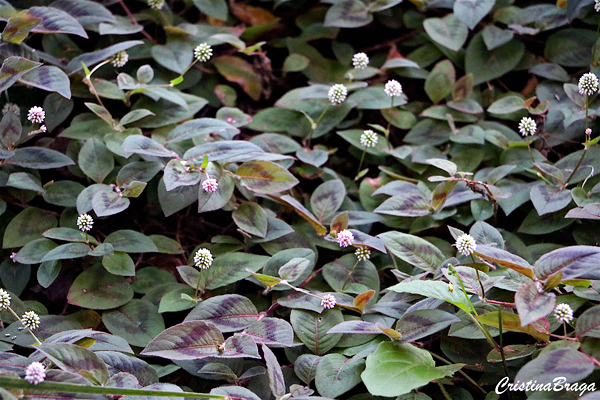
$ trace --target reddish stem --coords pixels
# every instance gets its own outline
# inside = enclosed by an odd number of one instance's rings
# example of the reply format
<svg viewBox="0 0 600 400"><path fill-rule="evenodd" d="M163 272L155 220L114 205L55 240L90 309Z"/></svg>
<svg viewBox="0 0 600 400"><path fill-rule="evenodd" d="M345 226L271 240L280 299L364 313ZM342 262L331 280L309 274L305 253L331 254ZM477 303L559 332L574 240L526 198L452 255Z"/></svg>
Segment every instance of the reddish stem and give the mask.
<svg viewBox="0 0 600 400"><path fill-rule="evenodd" d="M125 4L123 0L118 0L119 3L131 21L134 25L139 25L139 24L129 9ZM158 42L150 35L143 29L142 28L141 32L148 40L154 44L158 44Z"/></svg>

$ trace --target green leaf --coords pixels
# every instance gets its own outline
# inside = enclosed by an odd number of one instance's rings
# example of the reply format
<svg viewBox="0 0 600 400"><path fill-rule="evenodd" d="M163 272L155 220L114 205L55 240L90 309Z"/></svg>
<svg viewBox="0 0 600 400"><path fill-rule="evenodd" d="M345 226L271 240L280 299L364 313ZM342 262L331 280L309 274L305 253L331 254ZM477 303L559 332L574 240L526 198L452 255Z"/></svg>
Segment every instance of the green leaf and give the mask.
<svg viewBox="0 0 600 400"><path fill-rule="evenodd" d="M42 64L20 57L9 57L4 60L0 69L0 91L4 91L14 84L19 78L27 72L35 68L37 68Z"/></svg>
<svg viewBox="0 0 600 400"><path fill-rule="evenodd" d="M242 203L232 214L232 217L237 226L244 231L253 235L263 238L266 236L268 226L266 213L257 203L251 202Z"/></svg>
<svg viewBox="0 0 600 400"><path fill-rule="evenodd" d="M34 191L40 193L46 192L42 186L40 180L35 176L31 174L23 172L16 172L9 175L7 183L6 181L6 186L13 187L19 189Z"/></svg>
<svg viewBox="0 0 600 400"><path fill-rule="evenodd" d="M320 167L328 161L329 155L327 151L318 149L312 149L314 150L306 149L301 149L296 152L296 157L301 161L305 163L316 167Z"/></svg>
<svg viewBox="0 0 600 400"><path fill-rule="evenodd" d="M169 191L181 186L192 186L196 185L201 181L202 175L200 169L193 169L186 166L178 159L173 159L165 166L163 180L164 181L166 190Z"/></svg>
<svg viewBox="0 0 600 400"><path fill-rule="evenodd" d="M283 68L282 68L284 72L296 72L301 71L307 68L310 62L308 58L302 55L298 54L290 54L284 61Z"/></svg>
<svg viewBox="0 0 600 400"><path fill-rule="evenodd" d="M373 20L373 16L368 12L368 8L362 1L356 0L346 0L344 1L338 2L328 9L325 17L324 26L327 27L354 28L360 27L368 24Z"/></svg>
<svg viewBox="0 0 600 400"><path fill-rule="evenodd" d="M88 36L84 29L77 20L67 13L57 8L51 7L41 7L35 6L21 12L23 13L27 13L28 16L42 20L37 26L32 29L32 32L43 33L60 33L73 34L87 39Z"/></svg>
<svg viewBox="0 0 600 400"><path fill-rule="evenodd" d="M48 230L43 233L43 236L47 238L54 239L71 242L79 242L84 243L88 241L94 245L97 245L98 243L95 238L79 230L71 228L61 227L53 228Z"/></svg>
<svg viewBox="0 0 600 400"><path fill-rule="evenodd" d="M112 274L122 276L135 276L135 265L133 261L130 256L126 253L115 250L113 254L107 254L103 256L102 260L102 264L106 270Z"/></svg>
<svg viewBox="0 0 600 400"><path fill-rule="evenodd" d="M84 26L101 22L116 23L116 19L108 9L100 4L89 0L57 0L52 3L52 7L57 8L66 12L75 18L78 22Z"/></svg>
<svg viewBox="0 0 600 400"><path fill-rule="evenodd" d="M544 280L562 270L562 280L579 279L591 279L593 280L600 279L600 274L598 267L600 260L600 248L593 246L569 246L552 251L541 256L534 264L534 269L536 278Z"/></svg>
<svg viewBox="0 0 600 400"><path fill-rule="evenodd" d="M115 251L118 251L130 253L134 253L157 252L158 250L156 246L148 236L133 230L119 230L109 234L103 242L112 244Z"/></svg>
<svg viewBox="0 0 600 400"><path fill-rule="evenodd" d="M282 202L287 205L293 207L293 209L311 225L319 235L323 235L327 233L326 228L317 220L315 216L298 201L289 195L285 195L280 197L270 197L277 201Z"/></svg>
<svg viewBox="0 0 600 400"><path fill-rule="evenodd" d="M482 31L482 36L485 44L488 50L492 50L508 42L514 38L514 34L511 30L498 28L497 26L493 25L487 25Z"/></svg>
<svg viewBox="0 0 600 400"><path fill-rule="evenodd" d="M541 183L531 188L530 195L531 200L539 216L546 214L552 213L566 208L570 203L572 199L570 190L562 189Z"/></svg>
<svg viewBox="0 0 600 400"><path fill-rule="evenodd" d="M146 300L134 299L119 309L102 313L102 321L110 333L126 340L130 345L142 347L146 346L151 340L165 329L165 325L162 317L158 312L158 307Z"/></svg>
<svg viewBox="0 0 600 400"><path fill-rule="evenodd" d="M316 188L311 197L310 202L312 211L321 223L328 220L341 206L346 196L346 190L343 182L339 179L334 179L323 183Z"/></svg>
<svg viewBox="0 0 600 400"><path fill-rule="evenodd" d="M156 174L164 168L163 164L158 162L136 161L128 164L121 168L117 176L116 181L118 186L122 187L126 184L133 181L149 182Z"/></svg>
<svg viewBox="0 0 600 400"><path fill-rule="evenodd" d="M265 361L267 368L267 373L269 380L269 386L273 395L276 399L279 399L286 394L286 386L282 370L280 365L275 355L267 346L263 345L262 347Z"/></svg>
<svg viewBox="0 0 600 400"><path fill-rule="evenodd" d="M157 63L166 68L179 74L182 74L186 72L193 60L193 47L188 43L180 41L169 41L167 45L156 45L152 46L151 51L152 56Z"/></svg>
<svg viewBox="0 0 600 400"><path fill-rule="evenodd" d="M549 338L548 334L542 333L547 329L542 321L538 321L526 326L522 326L519 316L515 314L507 312L502 312L502 330L506 331L526 333L541 341L548 342ZM499 327L498 311L485 314L481 314L476 317L478 321L487 325L497 328Z"/></svg>
<svg viewBox="0 0 600 400"><path fill-rule="evenodd" d="M534 380L540 385L552 383L556 377L564 377L566 382L573 383L582 381L593 372L594 368L593 362L590 357L576 350L569 348L564 348L543 353L533 360L524 365L517 374L515 379L524 382Z"/></svg>
<svg viewBox="0 0 600 400"><path fill-rule="evenodd" d="M423 193L418 190L414 190L395 195L389 198L379 205L374 211L374 213L402 217L416 217L427 216L432 213L432 207L431 202Z"/></svg>
<svg viewBox="0 0 600 400"><path fill-rule="evenodd" d="M36 18L25 12L20 12L9 19L1 35L3 41L5 42L17 44L21 43L29 34L31 30L41 22L41 18Z"/></svg>
<svg viewBox="0 0 600 400"><path fill-rule="evenodd" d="M36 239L40 239L46 230L56 227L59 224L56 218L35 207L30 207L25 209L12 219L4 231L3 244L3 248L11 248L24 246Z"/></svg>
<svg viewBox="0 0 600 400"><path fill-rule="evenodd" d="M241 179L242 184L251 190L257 193L270 194L281 192L292 188L299 182L289 171L275 163L268 161L250 161L242 164L237 170L237 174Z"/></svg>
<svg viewBox="0 0 600 400"><path fill-rule="evenodd" d="M426 93L433 103L436 104L442 100L452 92L452 87L455 83L456 73L453 65L450 60L443 60L435 65L425 81L425 85L424 88Z"/></svg>
<svg viewBox="0 0 600 400"><path fill-rule="evenodd" d="M242 332L243 335L250 336L255 342L272 347L292 347L294 344L294 332L292 326L285 320L277 318L268 318L263 318L253 323Z"/></svg>
<svg viewBox="0 0 600 400"><path fill-rule="evenodd" d="M468 36L468 28L464 23L453 14L449 14L442 18L429 18L423 21L423 28L432 40L441 45L454 51L460 51Z"/></svg>
<svg viewBox="0 0 600 400"><path fill-rule="evenodd" d="M227 2L224 0L193 0L195 6L203 13L209 16L223 21L227 20L228 13Z"/></svg>
<svg viewBox="0 0 600 400"><path fill-rule="evenodd" d="M419 268L429 271L435 271L442 263L446 258L439 249L424 239L408 234L393 231L389 231L379 235L379 238L382 239L386 247L392 254L406 262Z"/></svg>
<svg viewBox="0 0 600 400"><path fill-rule="evenodd" d="M0 122L0 143L6 148L13 148L15 144L19 142L22 134L22 126L19 118L16 114L12 113L5 114Z"/></svg>
<svg viewBox="0 0 600 400"><path fill-rule="evenodd" d="M16 149L12 157L6 160L6 163L27 168L36 169L54 169L76 164L69 157L57 151L40 147L27 147Z"/></svg>
<svg viewBox="0 0 600 400"><path fill-rule="evenodd" d="M281 278L289 282L293 282L303 276L310 265L310 261L305 258L297 257L292 259L286 263L279 269L278 273Z"/></svg>
<svg viewBox="0 0 600 400"><path fill-rule="evenodd" d="M35 264L40 263L43 257L50 251L58 246L57 244L50 240L42 238L43 239L38 239L32 240L25 245L17 254L16 259L18 263L25 264Z"/></svg>
<svg viewBox="0 0 600 400"><path fill-rule="evenodd" d="M536 282L531 281L523 284L515 294L515 302L522 326L525 326L547 316L554 310L556 299L555 293L545 293L537 288Z"/></svg>
<svg viewBox="0 0 600 400"><path fill-rule="evenodd" d="M235 294L229 294L227 295L220 295L211 297L198 304L186 317L184 321L188 321L201 320L213 324L223 333L239 331L246 328L258 319L258 312L251 300L246 297Z"/></svg>
<svg viewBox="0 0 600 400"><path fill-rule="evenodd" d="M380 284L377 269L373 263L369 260L357 261L355 254L348 254L323 266L323 276L328 284L336 291L352 293L358 294L370 289L379 292Z"/></svg>
<svg viewBox="0 0 600 400"><path fill-rule="evenodd" d="M133 297L133 291L127 278L117 276L111 274L107 274L105 269L100 266L94 266L82 272L74 281L69 290L67 300L70 304L86 308L105 310L119 307L129 302Z"/></svg>
<svg viewBox="0 0 600 400"><path fill-rule="evenodd" d="M92 351L79 345L68 343L49 343L35 346L40 351L62 370L88 378L92 378L95 383L99 384L103 384L107 382L109 378L109 373L106 364Z"/></svg>
<svg viewBox="0 0 600 400"><path fill-rule="evenodd" d="M462 321L457 317L447 312L440 310L430 309L432 310L417 310L404 314L401 319L397 322L396 329L401 335L400 341L405 342L413 342L433 334L442 330L453 324Z"/></svg>
<svg viewBox="0 0 600 400"><path fill-rule="evenodd" d="M102 183L105 178L114 169L114 159L111 152L108 149L105 144L98 139L94 138L85 142L80 151L78 164L82 171L95 182Z"/></svg>
<svg viewBox="0 0 600 400"><path fill-rule="evenodd" d="M157 370L146 362L133 356L116 351L97 351L96 353L111 369L134 375L141 384L145 386L158 382L158 377Z"/></svg>
<svg viewBox="0 0 600 400"><path fill-rule="evenodd" d="M106 190L99 190L93 196L91 204L95 213L100 217L113 215L125 210L129 207L130 200L115 192Z"/></svg>
<svg viewBox="0 0 600 400"><path fill-rule="evenodd" d="M313 352L318 355L325 354L337 344L341 338L342 334L327 334L326 332L334 326L342 322L344 317L338 308L324 310L321 314L297 309L292 309L290 317L290 321L298 338Z"/></svg>
<svg viewBox="0 0 600 400"><path fill-rule="evenodd" d="M231 139L240 132L237 128L224 121L212 118L200 118L185 122L179 125L168 134L166 140L167 143L175 143L194 138L206 136L211 134L220 136L226 139ZM233 141L228 140L226 141L211 142L195 147L198 154L209 154L214 151L221 151L226 150L223 146L229 145L233 149L237 148L249 142L239 140ZM260 149L252 147L246 151L260 151ZM209 161L215 161L220 159L211 157ZM186 159L192 158L191 154L183 157ZM244 154L243 152L238 154Z"/></svg>
<svg viewBox="0 0 600 400"><path fill-rule="evenodd" d="M42 262L48 261L79 258L86 256L90 250L90 248L87 244L83 243L68 243L57 247L49 252L42 258Z"/></svg>
<svg viewBox="0 0 600 400"><path fill-rule="evenodd" d="M494 114L509 114L519 110L527 108L524 101L522 97L515 95L509 95L501 98L495 101L488 107L487 112Z"/></svg>
<svg viewBox="0 0 600 400"><path fill-rule="evenodd" d="M431 380L437 380L452 375L465 364L457 364L441 367L435 367L435 363L429 352L409 344L403 343L384 342L379 345L376 351L367 357L365 371L360 375L371 395L393 397L408 393L412 390L428 384Z"/></svg>
<svg viewBox="0 0 600 400"><path fill-rule="evenodd" d="M59 261L42 262L38 269L37 274L37 278L38 282L42 287L47 288L51 285L58 276L60 272L61 268L61 262Z"/></svg>
<svg viewBox="0 0 600 400"><path fill-rule="evenodd" d="M133 135L127 137L124 141L122 147L123 154L132 153L152 156L172 158L176 158L178 155L174 152L165 148L164 146L150 138L139 135Z"/></svg>
<svg viewBox="0 0 600 400"><path fill-rule="evenodd" d="M426 280L427 281L417 280L411 281L403 281L387 289L400 293L409 293L416 294L445 301L457 306L466 312L470 312L471 310L464 293L460 290L450 291L448 284L446 282Z"/></svg>
<svg viewBox="0 0 600 400"><path fill-rule="evenodd" d="M490 81L503 75L514 69L517 64L523 55L525 46L521 41L513 40L491 51L488 51L483 40L481 33L478 33L470 42L466 50L465 59L465 72L473 75L473 83L477 85L487 81Z"/></svg>
<svg viewBox="0 0 600 400"><path fill-rule="evenodd" d="M600 338L600 305L597 305L588 309L581 314L577 320L575 331L578 338L585 337Z"/></svg>
<svg viewBox="0 0 600 400"><path fill-rule="evenodd" d="M596 36L593 31L584 29L561 29L549 36L545 42L544 57L561 66L574 67L581 67L588 66L592 61L592 49L596 40Z"/></svg>
<svg viewBox="0 0 600 400"><path fill-rule="evenodd" d="M215 257L212 266L207 270L201 271L201 277L203 280L206 288L212 290L233 283L250 276L250 272L246 271L249 269L254 273L264 267L269 258L265 256L242 253L226 253L226 254Z"/></svg>
<svg viewBox="0 0 600 400"><path fill-rule="evenodd" d="M239 84L242 88L254 101L258 101L262 92L262 85L260 76L255 72L251 64L241 58L236 56L224 55L210 60L219 73L226 79L231 82Z"/></svg>
<svg viewBox="0 0 600 400"><path fill-rule="evenodd" d="M303 354L298 357L294 363L294 372L306 385L310 385L310 382L315 379L318 365L322 358L318 356L311 354Z"/></svg>
<svg viewBox="0 0 600 400"><path fill-rule="evenodd" d="M70 99L71 97L70 81L67 75L58 67L45 65L27 72L19 78L19 82L29 86L52 92L57 92L66 99Z"/></svg>
<svg viewBox="0 0 600 400"><path fill-rule="evenodd" d="M228 203L232 197L233 192L235 188L235 183L233 177L224 172L218 180L218 189L214 192L206 192L200 187L197 192L196 190L198 202L198 212L206 212L220 209ZM203 177L203 181L209 178Z"/></svg>
<svg viewBox="0 0 600 400"><path fill-rule="evenodd" d="M363 359L350 360L340 354L328 354L323 357L317 366L315 384L317 389L322 396L326 396L332 398L336 398L347 392L357 385L361 382L361 374L364 370L365 362Z"/></svg>

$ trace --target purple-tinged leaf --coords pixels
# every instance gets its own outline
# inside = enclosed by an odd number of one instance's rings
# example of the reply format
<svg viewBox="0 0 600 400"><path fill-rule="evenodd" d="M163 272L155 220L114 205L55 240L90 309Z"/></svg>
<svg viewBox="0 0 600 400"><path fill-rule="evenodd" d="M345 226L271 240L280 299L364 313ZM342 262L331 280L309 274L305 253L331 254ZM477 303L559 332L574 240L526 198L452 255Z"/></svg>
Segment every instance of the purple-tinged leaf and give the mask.
<svg viewBox="0 0 600 400"><path fill-rule="evenodd" d="M592 373L594 369L594 364L590 357L570 348L565 348L543 353L533 360L524 365L516 375L515 380L521 382L534 381L538 384L544 384L551 383L558 377L564 377L567 383L578 382L584 379Z"/></svg>
<svg viewBox="0 0 600 400"><path fill-rule="evenodd" d="M478 245L475 251L475 255L490 261L514 270L528 277L533 279L534 273L533 268L526 260L507 251L487 245Z"/></svg>
<svg viewBox="0 0 600 400"><path fill-rule="evenodd" d="M269 385L272 393L276 399L280 399L286 392L286 387L285 382L281 368L276 356L274 354L266 345L263 345L262 348L267 367L267 372L269 379Z"/></svg>
<svg viewBox="0 0 600 400"><path fill-rule="evenodd" d="M6 164L10 164L33 169L51 169L58 168L75 164L71 158L57 151L40 147L27 147L16 149L12 157L6 160Z"/></svg>
<svg viewBox="0 0 600 400"><path fill-rule="evenodd" d="M66 71L68 75L71 75L82 70L83 69L82 62L89 67L110 57L121 51L127 50L132 47L144 44L144 42L140 40L132 40L118 43L97 51L92 52L88 52L74 58L67 64Z"/></svg>
<svg viewBox="0 0 600 400"><path fill-rule="evenodd" d="M136 377L142 385L146 386L158 382L158 375L155 369L146 362L136 357L115 351L97 351L96 353L107 365L110 373L113 374L117 372L125 372Z"/></svg>
<svg viewBox="0 0 600 400"><path fill-rule="evenodd" d="M246 328L241 334L251 337L256 343L273 347L289 347L293 345L294 333L292 326L285 320L277 318L271 318L267 317L255 322Z"/></svg>
<svg viewBox="0 0 600 400"><path fill-rule="evenodd" d="M178 126L169 133L166 139L166 143L174 143L198 137L198 136L217 135L227 139L231 139L240 132L237 128L224 121L212 118L200 118L185 122ZM219 146L222 146L227 144L231 145L235 143L241 144L249 142L239 140L233 141L228 140L226 141L214 142L194 147L198 152L207 146L210 149L214 149L210 146L216 145L220 149L224 148ZM263 150L253 145L248 151L256 152L257 151L261 152ZM216 159L210 158L211 162ZM206 154L210 154L207 150Z"/></svg>
<svg viewBox="0 0 600 400"><path fill-rule="evenodd" d="M254 192L262 194L273 194L288 190L297 185L299 181L286 169L275 163L268 161L249 161L242 164L237 170L237 174L241 179L242 185Z"/></svg>
<svg viewBox="0 0 600 400"><path fill-rule="evenodd" d="M231 336L224 342L224 351L219 351L212 357L221 358L254 358L259 359L258 349L256 344L252 338L241 336Z"/></svg>
<svg viewBox="0 0 600 400"><path fill-rule="evenodd" d="M50 344L44 344L37 346L37 349L43 353L55 364L61 369L65 371L81 375L87 378L91 378L100 384L104 384L109 378L108 370L106 364L92 351L78 345L67 343L52 343Z"/></svg>
<svg viewBox="0 0 600 400"><path fill-rule="evenodd" d="M141 354L145 355L156 356L173 360L191 360L218 355L217 345L224 345L224 338L221 332L213 324L202 321L187 321L171 327L165 330L155 337L144 349Z"/></svg>
<svg viewBox="0 0 600 400"><path fill-rule="evenodd" d="M426 240L416 236L395 231L388 231L377 236L383 240L387 249L395 256L412 265L427 271L435 271L443 262L446 258L438 248Z"/></svg>
<svg viewBox="0 0 600 400"><path fill-rule="evenodd" d="M45 65L27 72L19 78L19 82L29 86L52 92L56 92L67 99L71 99L70 81L67 75L60 69L54 66L45 66Z"/></svg>
<svg viewBox="0 0 600 400"><path fill-rule="evenodd" d="M327 264L323 268L323 276L329 285L336 291L342 291L352 293L359 294L367 290L372 289L378 292L380 288L379 276L375 265L369 260L357 261L355 254L348 254Z"/></svg>
<svg viewBox="0 0 600 400"><path fill-rule="evenodd" d="M200 320L214 324L221 332L233 332L242 330L258 320L258 312L252 301L245 297L237 294L228 294L226 295L214 296L197 305L186 317L184 321L189 321Z"/></svg>
<svg viewBox="0 0 600 400"><path fill-rule="evenodd" d="M240 204L237 209L233 211L232 218L238 227L242 230L250 234L263 238L266 236L268 227L267 215L261 206L254 202L245 202Z"/></svg>
<svg viewBox="0 0 600 400"><path fill-rule="evenodd" d="M375 323L359 320L353 321L345 321L333 327L327 331L327 334L339 333L350 334L382 334L383 332L377 327Z"/></svg>
<svg viewBox="0 0 600 400"><path fill-rule="evenodd" d="M324 235L327 233L327 229L319 222L315 216L298 201L292 197L288 195L283 196L279 197L270 196L270 198L274 200L282 203L291 207L315 229L316 233L320 235Z"/></svg>
<svg viewBox="0 0 600 400"><path fill-rule="evenodd" d="M296 334L301 341L312 351L318 355L327 353L331 349L338 343L341 338L342 334L327 334L330 328L344 321L341 311L337 308L332 309L324 310L321 314L295 309L291 313L290 320Z"/></svg>
<svg viewBox="0 0 600 400"><path fill-rule="evenodd" d="M401 293L409 293L416 294L445 301L457 306L464 311L469 312L471 311L470 306L466 303L467 301L465 294L458 290L450 291L447 283L439 281L425 280L414 280L412 281L403 281L387 289Z"/></svg>
<svg viewBox="0 0 600 400"><path fill-rule="evenodd" d="M103 22L112 23L117 23L116 19L109 10L102 5L100 3L88 0L57 0L50 4L50 7L59 9L67 13L73 17L82 25L86 25L95 24Z"/></svg>
<svg viewBox="0 0 600 400"><path fill-rule="evenodd" d="M354 245L360 245L367 246L380 252L387 254L387 249L386 251L385 245L381 238L372 236L365 233L361 231L354 229L350 229L354 236Z"/></svg>
<svg viewBox="0 0 600 400"><path fill-rule="evenodd" d="M549 338L548 334L542 333L548 329L543 320L542 321L538 321L526 326L522 326L519 316L515 314L507 312L502 312L502 327L503 331L519 332L528 334L541 341L549 342ZM499 324L498 311L477 315L477 320L485 324L499 329Z"/></svg>
<svg viewBox="0 0 600 400"><path fill-rule="evenodd" d="M220 161L227 161L228 159L249 153L265 153L261 148L250 142L241 140L225 140L202 144L191 148L185 153L183 157L186 161L201 164L205 156L208 156L209 162ZM176 142L179 140L171 140Z"/></svg>
<svg viewBox="0 0 600 400"><path fill-rule="evenodd" d="M208 289L212 290L233 283L237 282L252 275L246 270L249 269L254 273L264 267L269 257L254 254L233 252L235 253L228 253L215 257L212 267L207 270L202 271L201 277L204 281L204 286Z"/></svg>
<svg viewBox="0 0 600 400"><path fill-rule="evenodd" d="M570 190L553 187L542 183L531 188L530 195L531 200L539 216L546 214L552 213L563 209L568 206L572 199Z"/></svg>
<svg viewBox="0 0 600 400"><path fill-rule="evenodd" d="M339 178L334 180L326 181L317 187L313 193L310 199L311 208L317 219L322 223L330 218L341 206L343 201L346 196L346 190L343 183Z"/></svg>
<svg viewBox="0 0 600 400"><path fill-rule="evenodd" d="M432 213L430 200L421 193L411 193L409 192L395 195L386 200L374 210L375 213L402 217L416 217L427 216Z"/></svg>
<svg viewBox="0 0 600 400"><path fill-rule="evenodd" d="M196 185L201 181L202 175L200 169L190 169L179 160L173 159L165 166L163 180L164 181L166 190L169 191L181 186L192 186Z"/></svg>
<svg viewBox="0 0 600 400"><path fill-rule="evenodd" d="M549 315L554 309L556 298L555 293L546 293L538 289L536 282L531 281L523 284L515 294L515 299L516 307L523 327Z"/></svg>
<svg viewBox="0 0 600 400"><path fill-rule="evenodd" d="M315 379L317 367L320 362L323 358L316 355L310 354L304 354L299 356L294 363L294 372L306 385L310 385L310 382Z"/></svg>
<svg viewBox="0 0 600 400"><path fill-rule="evenodd" d="M317 366L315 381L316 387L320 394L332 398L337 398L350 390L361 382L360 374L364 371L365 359L347 359L343 354L328 354L321 359Z"/></svg>
<svg viewBox="0 0 600 400"><path fill-rule="evenodd" d="M2 33L2 40L9 43L19 44L29 35L30 31L38 25L42 20L31 15L25 12L21 12L16 15L11 17L8 21Z"/></svg>
<svg viewBox="0 0 600 400"><path fill-rule="evenodd" d="M458 317L442 310L430 309L432 310L419 310L404 314L402 318L397 322L396 329L403 336L399 339L403 342L412 342L428 336L440 331L453 324L462 321Z"/></svg>
<svg viewBox="0 0 600 400"><path fill-rule="evenodd" d="M575 332L579 338L583 337L587 337L600 338L600 305L595 305L597 306L592 307L581 314L577 320Z"/></svg>
<svg viewBox="0 0 600 400"><path fill-rule="evenodd" d="M262 400L255 393L243 387L239 386L221 386L211 390L210 394L217 395L221 395L228 396L240 400Z"/></svg>
<svg viewBox="0 0 600 400"><path fill-rule="evenodd" d="M88 36L84 29L78 21L66 12L52 7L47 7L35 6L21 12L42 20L36 27L32 29L32 32L45 33L60 33L73 34L84 38L88 38Z"/></svg>
<svg viewBox="0 0 600 400"><path fill-rule="evenodd" d="M95 213L100 217L113 215L121 212L128 208L130 204L130 200L112 191L101 191L97 191L92 199L92 207Z"/></svg>
<svg viewBox="0 0 600 400"><path fill-rule="evenodd" d="M310 261L308 259L301 257L295 257L283 265L278 271L280 278L289 281L287 282L292 282L303 276L306 270L310 265Z"/></svg>
<svg viewBox="0 0 600 400"><path fill-rule="evenodd" d="M600 279L600 270L597 265L600 265L600 248L593 246L569 246L546 253L539 258L534 265L535 274L538 279L546 279L559 271L563 271L563 280L573 279L578 278L595 280Z"/></svg>
<svg viewBox="0 0 600 400"><path fill-rule="evenodd" d="M127 156L133 153L152 156L174 158L178 157L177 153L171 150L166 149L164 146L150 138L140 135L133 135L128 137L123 141L122 150Z"/></svg>

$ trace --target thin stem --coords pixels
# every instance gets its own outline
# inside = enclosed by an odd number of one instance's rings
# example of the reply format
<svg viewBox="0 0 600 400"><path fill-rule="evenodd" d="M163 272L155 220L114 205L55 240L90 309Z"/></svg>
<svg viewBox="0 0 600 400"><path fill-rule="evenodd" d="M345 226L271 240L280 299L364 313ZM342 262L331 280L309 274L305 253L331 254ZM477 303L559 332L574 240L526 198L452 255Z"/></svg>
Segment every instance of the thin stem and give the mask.
<svg viewBox="0 0 600 400"><path fill-rule="evenodd" d="M503 336L502 338L503 333L502 329L503 325L502 320L502 314L501 309L498 310L499 330L499 347L498 349L500 353L503 365L505 376L508 376L508 367L507 367L505 355L503 347Z"/></svg>
<svg viewBox="0 0 600 400"><path fill-rule="evenodd" d="M123 0L118 0L118 1L125 12L131 21L133 25L139 25L139 24L129 9L125 4ZM150 42L154 44L158 44L158 42L143 29L142 29L140 33L142 33Z"/></svg>
<svg viewBox="0 0 600 400"><path fill-rule="evenodd" d="M482 294L481 299L482 297L482 301L485 301L485 290L480 277L478 268L474 270L476 270L477 278L479 282ZM473 254L470 254L470 256L474 264L476 264L475 258L474 258Z"/></svg>
<svg viewBox="0 0 600 400"><path fill-rule="evenodd" d="M325 109L322 112L315 123L311 125L311 131L307 140L307 148L310 148L310 144L312 137L312 136L318 125L321 121L328 110L331 106L330 102Z"/></svg>
<svg viewBox="0 0 600 400"><path fill-rule="evenodd" d="M567 185L573 177L580 166L587 153L588 147L588 146L584 144L584 150L580 159L570 175L567 179L562 186L563 189L567 187ZM589 128L588 127L589 102L587 93L586 92L585 99L585 129ZM595 42L594 44L594 51L595 49Z"/></svg>
<svg viewBox="0 0 600 400"><path fill-rule="evenodd" d="M504 307L508 307L513 308L516 306L515 303L505 302L488 299L486 299L486 302L493 304L500 305Z"/></svg>
<svg viewBox="0 0 600 400"><path fill-rule="evenodd" d="M366 145L365 148L363 151L359 164L356 177L355 180L359 179L358 178L359 173L360 173L363 162L365 157L366 151Z"/></svg>
<svg viewBox="0 0 600 400"><path fill-rule="evenodd" d="M22 320L14 311L11 307L6 308L12 313L15 318L24 326L25 326L22 321ZM38 345L42 343L33 332L32 330L27 327L26 328L32 336L36 341Z"/></svg>
<svg viewBox="0 0 600 400"><path fill-rule="evenodd" d="M199 269L199 274L196 287L195 290L194 300L195 299L197 302L198 297L197 297L199 289L200 281L200 271Z"/></svg>
<svg viewBox="0 0 600 400"><path fill-rule="evenodd" d="M467 294L464 284L459 274L457 273L456 272L456 276L459 280L463 294L464 294L471 309L476 316L478 316L478 314L475 309L468 295Z"/></svg>
<svg viewBox="0 0 600 400"><path fill-rule="evenodd" d="M445 398L445 399L450 400L452 400L452 398L446 390L441 382L437 381L436 382L440 388L441 391Z"/></svg>
<svg viewBox="0 0 600 400"><path fill-rule="evenodd" d="M388 121L388 124L385 133L386 140L388 144L388 149L392 150L391 141L390 143L389 137L391 126L391 121ZM391 99L391 109L393 109L394 105L393 106L394 100L394 96L392 96Z"/></svg>
<svg viewBox="0 0 600 400"><path fill-rule="evenodd" d="M472 384L480 390L483 394L487 395L487 392L478 384L468 375L463 371L459 369L458 373L462 375L464 377ZM430 351L428 352L435 358L447 364L448 365L452 365L452 363L444 358Z"/></svg>
<svg viewBox="0 0 600 400"><path fill-rule="evenodd" d="M0 376L0 387L7 389L25 389L29 391L48 391L62 393L78 393L93 394L116 395L146 396L195 398L224 399L228 399L227 395L208 394L191 392L181 392L159 391L144 389L133 389L113 387L88 386L76 384L60 382L42 382L36 385L31 384L23 379Z"/></svg>

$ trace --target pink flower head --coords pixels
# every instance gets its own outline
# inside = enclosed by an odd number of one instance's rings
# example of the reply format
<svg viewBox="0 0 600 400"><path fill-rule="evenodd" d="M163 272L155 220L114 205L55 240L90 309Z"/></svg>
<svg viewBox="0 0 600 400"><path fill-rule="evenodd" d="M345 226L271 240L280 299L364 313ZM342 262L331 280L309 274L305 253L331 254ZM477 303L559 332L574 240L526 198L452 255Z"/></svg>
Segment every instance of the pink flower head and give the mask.
<svg viewBox="0 0 600 400"><path fill-rule="evenodd" d="M45 113L42 107L37 106L33 106L28 112L28 114L27 118L30 122L35 123L41 123L44 121L45 117Z"/></svg>
<svg viewBox="0 0 600 400"><path fill-rule="evenodd" d="M203 190L206 192L211 192L211 193L216 191L218 187L218 183L216 179L212 178L207 178L202 184Z"/></svg>
<svg viewBox="0 0 600 400"><path fill-rule="evenodd" d="M41 125L40 130L42 132L46 132L47 130L47 129L46 125Z"/></svg>
<svg viewBox="0 0 600 400"><path fill-rule="evenodd" d="M321 306L327 309L329 309L333 308L336 304L336 300L334 295L330 294L325 294L321 299Z"/></svg>
<svg viewBox="0 0 600 400"><path fill-rule="evenodd" d="M338 233L336 239L340 247L347 247L353 244L354 242L354 236L351 231L347 230L349 229L344 229Z"/></svg>
<svg viewBox="0 0 600 400"><path fill-rule="evenodd" d="M33 362L27 366L25 370L25 379L31 384L36 385L44 381L46 376L45 369L44 365L39 362Z"/></svg>

